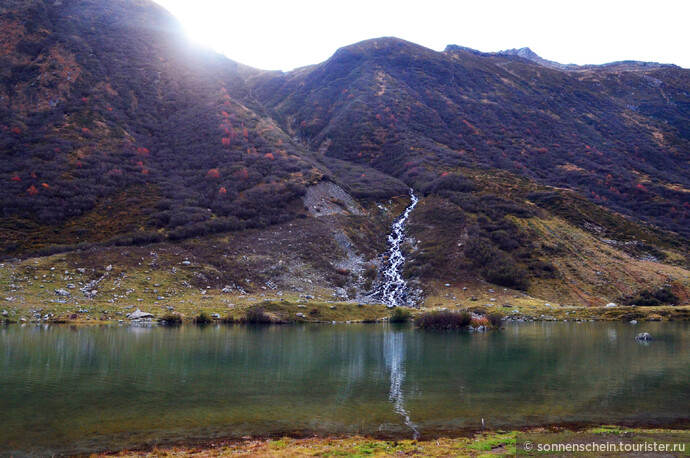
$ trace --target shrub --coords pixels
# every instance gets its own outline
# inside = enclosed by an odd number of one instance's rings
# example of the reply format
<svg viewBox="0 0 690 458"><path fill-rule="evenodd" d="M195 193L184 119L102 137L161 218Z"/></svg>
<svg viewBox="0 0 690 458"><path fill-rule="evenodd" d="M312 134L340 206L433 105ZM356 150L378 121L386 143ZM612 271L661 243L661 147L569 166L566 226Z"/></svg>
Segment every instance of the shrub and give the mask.
<svg viewBox="0 0 690 458"><path fill-rule="evenodd" d="M170 325L182 324L182 319L180 315L169 313L159 318L158 322L165 322L165 324Z"/></svg>
<svg viewBox="0 0 690 458"><path fill-rule="evenodd" d="M415 325L421 329L442 330L461 329L470 325L472 319L470 314L465 312L438 311L423 314L415 319Z"/></svg>
<svg viewBox="0 0 690 458"><path fill-rule="evenodd" d="M668 288L659 288L657 291L645 290L640 291L637 296L627 300L626 302L631 305L642 306L658 306L664 304L676 305L678 301L678 297Z"/></svg>
<svg viewBox="0 0 690 458"><path fill-rule="evenodd" d="M199 324L207 324L211 322L211 320L208 315L204 312L202 312L193 319L194 323Z"/></svg>
<svg viewBox="0 0 690 458"><path fill-rule="evenodd" d="M247 310L245 316L245 322L249 324L268 324L272 323L271 317L265 313L263 307L255 307Z"/></svg>
<svg viewBox="0 0 690 458"><path fill-rule="evenodd" d="M403 323L409 321L411 318L411 312L409 309L402 307L396 307L393 311L390 318L390 323Z"/></svg>
<svg viewBox="0 0 690 458"><path fill-rule="evenodd" d="M503 325L503 317L501 314L497 313L490 313L486 315L486 317L492 327L497 328L501 328Z"/></svg>

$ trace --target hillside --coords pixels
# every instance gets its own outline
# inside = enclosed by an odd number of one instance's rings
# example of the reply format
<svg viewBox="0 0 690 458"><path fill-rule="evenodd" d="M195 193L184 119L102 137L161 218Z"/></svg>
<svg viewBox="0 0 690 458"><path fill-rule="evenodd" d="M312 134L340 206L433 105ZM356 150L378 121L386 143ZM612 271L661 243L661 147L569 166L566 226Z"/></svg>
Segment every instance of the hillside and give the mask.
<svg viewBox="0 0 690 458"><path fill-rule="evenodd" d="M330 301L372 303L390 225L406 206L409 187L422 199L409 220L404 274L426 306L482 305L491 299L523 311L547 302L576 306L601 306L610 301L636 303L658 294L663 304L687 304L690 288L690 71L673 66L629 63L581 67L559 67L525 52L481 53L454 45L440 53L396 38L374 39L342 48L325 62L286 73L255 70L188 42L175 18L149 0L14 0L0 5L0 182L4 183L0 217L0 293L15 310L51 303L55 314L78 308L101 310L154 303L159 315L167 310L225 312L263 301L299 301L308 296L318 303L313 319L343 318ZM359 310L366 319L379 318L380 309ZM55 298L55 289L66 289L70 296Z"/></svg>
<svg viewBox="0 0 690 458"><path fill-rule="evenodd" d="M261 101L277 112L286 130L307 140L314 150L321 148L327 156L368 164L420 188L457 167L468 166L504 169L548 185L571 188L598 203L626 215L687 236L690 145L690 97L686 91L690 81L690 71L667 66L623 72L606 66L575 72L554 70L516 56L480 55L452 46L442 54L399 39L384 38L363 42L340 49L326 62L291 74L260 80L255 91Z"/></svg>
<svg viewBox="0 0 690 458"><path fill-rule="evenodd" d="M4 189L1 227L10 240L1 250L6 254L34 251L47 245L73 245L84 242L139 243L266 225L293 218L303 212L291 204L305 192L305 185L318 179L321 173L297 145L266 117L261 106L250 99L241 75L259 73L187 42L179 25L166 11L149 1L79 1L47 2L32 0L14 2L1 10L3 37L2 58L2 158L0 174Z"/></svg>

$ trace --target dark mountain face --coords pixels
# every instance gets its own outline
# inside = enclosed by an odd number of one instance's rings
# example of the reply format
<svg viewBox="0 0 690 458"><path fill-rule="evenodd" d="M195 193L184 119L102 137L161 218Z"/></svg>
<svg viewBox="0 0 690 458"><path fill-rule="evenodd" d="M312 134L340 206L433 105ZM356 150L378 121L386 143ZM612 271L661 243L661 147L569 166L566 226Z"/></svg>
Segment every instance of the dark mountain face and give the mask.
<svg viewBox="0 0 690 458"><path fill-rule="evenodd" d="M443 175L469 167L504 169L547 185L571 188L596 203L689 237L690 139L690 71L671 66L604 66L565 71L549 68L516 56L476 54L453 46L441 54L398 39L376 39L343 48L325 63L282 76L267 76L253 81L256 96L277 114L286 130L300 136L314 149L321 149L328 156L368 165L399 178L420 189L426 189Z"/></svg>
<svg viewBox="0 0 690 458"><path fill-rule="evenodd" d="M327 62L284 74L248 68L188 42L176 20L152 2L140 0L13 0L0 5L0 154L0 180L3 184L0 227L7 241L1 248L4 256L59 244L74 246L82 242L139 243L268 225L308 215L300 200L307 187L325 178L336 182L358 199L381 199L405 193L408 185L433 198L418 210L430 218L443 214L447 226L475 224L468 233L483 252L505 232L514 238L502 245L528 254L533 246L508 220L516 215L531 216L537 210L596 204L688 237L690 121L689 71L670 66L617 65L563 70L548 68L516 55L485 54L454 46L441 53L394 38L371 40L340 49ZM516 179L528 181L531 194L510 194L499 186ZM544 186L575 190L575 200ZM497 252L495 258L508 265L511 259Z"/></svg>
<svg viewBox="0 0 690 458"><path fill-rule="evenodd" d="M259 73L187 42L177 22L161 8L149 1L46 1L31 0L6 3L0 12L0 26L3 32L0 53L0 114L1 144L0 179L3 183L2 226L11 241L5 252L26 248L21 242L29 233L46 240L46 229L59 231L65 236L57 240L66 244L102 240L134 232L140 241L182 237L209 232L270 224L304 213L290 204L304 192L304 186L321 174L279 128L265 117L265 110L249 96L243 77ZM131 243L131 235L119 242Z"/></svg>

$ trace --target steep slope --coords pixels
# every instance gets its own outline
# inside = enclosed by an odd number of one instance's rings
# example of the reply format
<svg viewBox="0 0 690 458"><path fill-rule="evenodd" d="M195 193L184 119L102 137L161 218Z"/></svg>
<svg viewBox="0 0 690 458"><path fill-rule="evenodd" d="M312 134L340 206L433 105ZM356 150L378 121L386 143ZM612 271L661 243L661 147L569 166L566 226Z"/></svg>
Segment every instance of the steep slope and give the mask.
<svg viewBox="0 0 690 458"><path fill-rule="evenodd" d="M2 131L0 173L3 190L1 227L6 239L1 251L6 254L31 250L46 246L110 240L115 243L145 242L276 223L305 213L298 203L306 185L322 175L307 157L263 112L261 106L250 98L242 77L259 71L238 65L224 57L190 44L172 16L149 0L75 0L55 1L28 0L5 3L0 13L3 35L0 50L0 127Z"/></svg>
<svg viewBox="0 0 690 458"><path fill-rule="evenodd" d="M453 47L442 54L399 39L382 38L339 49L327 62L282 76L266 75L251 82L259 99L276 111L285 128L331 156L373 166L420 188L457 166L470 166L506 169L548 185L569 187L608 208L688 237L690 136L689 71L672 66L644 67L631 71L617 66L590 68L575 72L550 69L517 56L484 55Z"/></svg>

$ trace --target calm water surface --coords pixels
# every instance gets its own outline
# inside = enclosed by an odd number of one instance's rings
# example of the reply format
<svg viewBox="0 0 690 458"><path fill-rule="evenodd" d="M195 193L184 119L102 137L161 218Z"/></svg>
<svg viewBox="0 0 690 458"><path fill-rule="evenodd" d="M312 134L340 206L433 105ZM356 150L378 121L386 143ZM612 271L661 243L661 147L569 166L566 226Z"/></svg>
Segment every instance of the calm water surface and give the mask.
<svg viewBox="0 0 690 458"><path fill-rule="evenodd" d="M236 326L128 327L0 326L0 454L73 453L175 441L251 435L318 433L370 433L412 437L415 430L421 434L480 427L482 417L491 429L570 422L608 423L629 421L664 424L690 418L690 323L646 323L635 327L625 323L534 323L510 325L504 331L485 334L422 332L408 326L380 325L321 325L254 327ZM647 330L657 339L649 343L635 342L635 333Z"/></svg>

